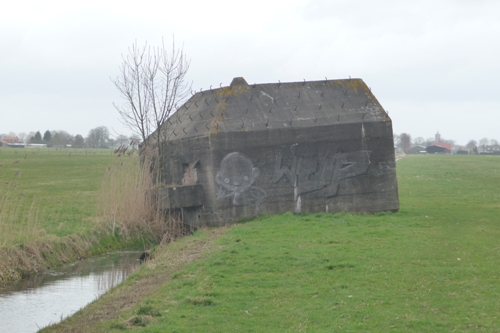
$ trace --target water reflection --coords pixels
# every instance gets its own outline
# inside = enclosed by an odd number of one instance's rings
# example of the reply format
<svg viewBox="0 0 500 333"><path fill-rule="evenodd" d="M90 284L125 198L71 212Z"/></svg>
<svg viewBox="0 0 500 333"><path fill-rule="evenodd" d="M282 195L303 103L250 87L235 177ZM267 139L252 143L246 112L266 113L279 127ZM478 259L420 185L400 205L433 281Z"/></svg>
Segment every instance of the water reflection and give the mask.
<svg viewBox="0 0 500 333"><path fill-rule="evenodd" d="M128 252L119 252L84 260L36 275L0 289L0 333L15 332L35 332L42 327L58 322L63 318L71 315L98 297L111 288L122 282L126 277L134 271L139 264L139 257L141 252L132 251Z"/></svg>

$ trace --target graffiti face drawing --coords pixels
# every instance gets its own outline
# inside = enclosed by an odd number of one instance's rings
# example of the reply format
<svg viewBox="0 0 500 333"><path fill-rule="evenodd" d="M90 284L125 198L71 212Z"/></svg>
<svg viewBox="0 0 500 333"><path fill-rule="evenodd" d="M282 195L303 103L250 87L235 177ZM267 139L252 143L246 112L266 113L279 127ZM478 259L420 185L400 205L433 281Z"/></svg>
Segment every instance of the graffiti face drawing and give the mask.
<svg viewBox="0 0 500 333"><path fill-rule="evenodd" d="M252 185L257 177L259 176L259 169L253 166L252 162L245 156L237 152L233 152L225 156L222 161L218 172L215 179L218 185L219 185L217 199L220 200L228 198L232 198L232 203L235 205L241 205L258 203L262 202L265 195L265 191Z"/></svg>
<svg viewBox="0 0 500 333"><path fill-rule="evenodd" d="M355 177L366 173L371 163L370 160L371 151L358 151L354 152L334 155L329 157L323 157L316 160L294 156L291 166L282 165L282 158L281 153L277 155L274 168L273 181L275 183L279 182L282 177L286 178L290 185L295 188L297 195L305 194L323 190L327 198L337 196L339 188L340 181L346 179Z"/></svg>

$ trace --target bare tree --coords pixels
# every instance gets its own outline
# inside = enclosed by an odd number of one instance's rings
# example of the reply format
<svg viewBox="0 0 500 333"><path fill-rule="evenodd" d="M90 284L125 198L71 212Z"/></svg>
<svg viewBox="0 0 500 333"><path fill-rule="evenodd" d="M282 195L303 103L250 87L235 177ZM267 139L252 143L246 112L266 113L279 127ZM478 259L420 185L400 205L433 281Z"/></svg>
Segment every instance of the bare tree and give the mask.
<svg viewBox="0 0 500 333"><path fill-rule="evenodd" d="M48 130L47 132L51 133L51 138L48 143L48 146L59 146L72 145L74 140L74 136L69 133L63 130L58 130L56 131L54 130L50 132Z"/></svg>
<svg viewBox="0 0 500 333"><path fill-rule="evenodd" d="M417 137L413 139L413 143L417 145L422 145L425 141L425 139L424 138L419 136L420 137Z"/></svg>
<svg viewBox="0 0 500 333"><path fill-rule="evenodd" d="M393 136L394 146L397 147L399 146L400 138L401 137L397 134L393 134Z"/></svg>
<svg viewBox="0 0 500 333"><path fill-rule="evenodd" d="M433 145L434 143L435 138L430 137L425 140L427 141L424 141L424 145L427 146Z"/></svg>
<svg viewBox="0 0 500 333"><path fill-rule="evenodd" d="M85 144L85 140L82 135L78 134L74 137L73 147L76 148L83 148Z"/></svg>
<svg viewBox="0 0 500 333"><path fill-rule="evenodd" d="M473 150L475 146L476 147L477 146L477 142L475 140L471 140L466 144L466 148L470 149L468 150Z"/></svg>
<svg viewBox="0 0 500 333"><path fill-rule="evenodd" d="M134 136L130 137L130 146L134 149L142 141L140 158L141 166L141 176L136 188L146 190L146 196L142 192L139 197L147 199L134 201L139 205L143 203L144 207L136 207L145 214L143 218L153 224L160 220L162 225L171 225L178 220L169 215L168 221L162 223L166 216L162 210L162 197L154 186L163 179L162 166L159 162L163 151L163 146L166 141L168 119L176 110L191 92L191 84L185 81L190 64L182 48L177 48L174 41L168 51L163 40L161 46L150 46L146 43L140 48L135 41L126 54L122 56L119 75L112 81L120 93L124 103L120 105L114 104L115 108L119 112L122 123L134 132Z"/></svg>
<svg viewBox="0 0 500 333"><path fill-rule="evenodd" d="M399 146L403 151L406 154L410 152L411 148L411 135L406 133L402 133L399 137Z"/></svg>
<svg viewBox="0 0 500 333"><path fill-rule="evenodd" d="M133 148L135 149L139 147L138 146L140 142L141 138L136 134L132 134L134 135L129 136L129 141L130 141L129 145Z"/></svg>
<svg viewBox="0 0 500 333"><path fill-rule="evenodd" d="M452 145L453 148L456 144L456 140L450 139L446 139L448 140L442 140L442 142L447 143Z"/></svg>
<svg viewBox="0 0 500 333"><path fill-rule="evenodd" d="M25 132L21 132L17 135L18 137L18 139L24 142L25 142L30 138L28 138L26 133Z"/></svg>
<svg viewBox="0 0 500 333"><path fill-rule="evenodd" d="M126 135L120 134L116 137L116 141L117 145L122 146L128 146L129 142L129 138Z"/></svg>
<svg viewBox="0 0 500 333"><path fill-rule="evenodd" d="M109 131L107 127L103 126L100 126L90 130L88 135L85 141L89 147L94 148L106 148L109 140Z"/></svg>
<svg viewBox="0 0 500 333"><path fill-rule="evenodd" d="M489 143L489 139L485 137L486 138L483 138L479 140L479 144L482 148L483 153L486 149L486 145L490 144Z"/></svg>
<svg viewBox="0 0 500 333"><path fill-rule="evenodd" d="M183 101L188 95L192 87L184 80L190 65L190 62L184 53L183 48L176 48L175 42L172 42L172 50L168 52L162 40L162 45L157 47L149 46L146 42L143 47L139 47L136 42L128 49L128 53L122 56L122 62L119 76L112 80L125 102L122 106L114 104L120 115L122 122L134 132L139 135L146 146L156 146L159 155L161 155L161 145L165 141L166 123L167 119L176 108L178 103Z"/></svg>

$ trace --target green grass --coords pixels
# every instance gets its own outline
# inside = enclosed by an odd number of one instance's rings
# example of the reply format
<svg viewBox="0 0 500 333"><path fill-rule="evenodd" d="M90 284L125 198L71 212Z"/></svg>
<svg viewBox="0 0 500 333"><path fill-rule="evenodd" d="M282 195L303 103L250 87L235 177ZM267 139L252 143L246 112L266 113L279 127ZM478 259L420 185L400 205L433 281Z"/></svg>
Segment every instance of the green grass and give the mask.
<svg viewBox="0 0 500 333"><path fill-rule="evenodd" d="M217 247L203 260L195 261L171 276L157 293L143 300L140 306L123 312L120 317L98 326L112 331L172 332L398 332L500 332L498 297L500 293L500 229L498 214L500 206L500 158L484 156L440 156L428 155L407 157L397 163L401 210L397 213L381 213L373 215L339 214L334 215L325 213L296 215L290 213L260 218L235 226L219 239ZM134 275L135 284L156 271L153 265ZM203 237L207 231L200 231L191 237Z"/></svg>
<svg viewBox="0 0 500 333"><path fill-rule="evenodd" d="M23 243L30 240L38 234L44 233L61 237L92 229L95 225L97 195L102 179L107 168L116 157L112 154L112 150L82 149L0 149L0 225L3 232L0 236L0 245L6 246Z"/></svg>

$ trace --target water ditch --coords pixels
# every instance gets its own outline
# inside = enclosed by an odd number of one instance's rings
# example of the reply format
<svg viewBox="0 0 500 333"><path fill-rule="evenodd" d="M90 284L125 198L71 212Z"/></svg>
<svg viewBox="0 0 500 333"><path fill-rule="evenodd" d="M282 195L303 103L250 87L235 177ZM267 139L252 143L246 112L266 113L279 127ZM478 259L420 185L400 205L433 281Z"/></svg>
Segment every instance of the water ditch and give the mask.
<svg viewBox="0 0 500 333"><path fill-rule="evenodd" d="M64 318L70 316L89 303L96 299L108 290L125 280L140 264L139 258L142 252L134 251L121 251L84 260L31 276L16 283L0 288L0 333L9 333L13 332L24 333L36 332L45 326L59 322Z"/></svg>

